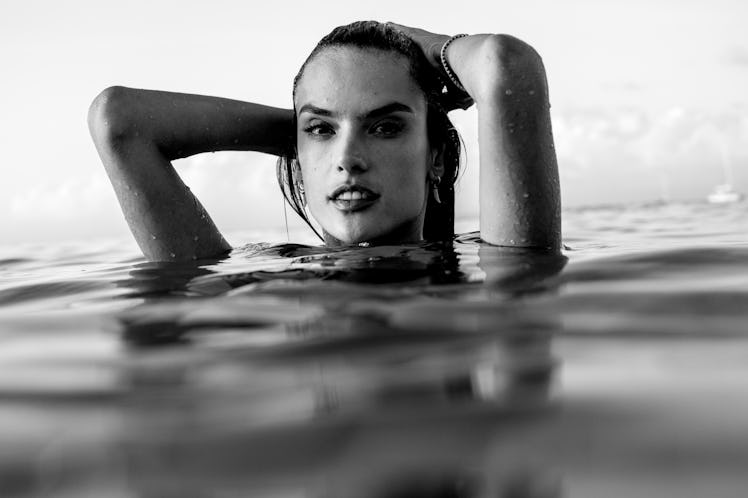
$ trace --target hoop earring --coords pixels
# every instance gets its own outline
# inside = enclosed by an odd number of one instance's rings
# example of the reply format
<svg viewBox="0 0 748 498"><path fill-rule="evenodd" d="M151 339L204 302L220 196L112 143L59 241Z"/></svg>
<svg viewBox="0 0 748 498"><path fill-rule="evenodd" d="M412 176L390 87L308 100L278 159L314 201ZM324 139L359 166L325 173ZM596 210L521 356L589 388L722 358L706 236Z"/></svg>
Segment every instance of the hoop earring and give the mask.
<svg viewBox="0 0 748 498"><path fill-rule="evenodd" d="M296 187L297 190L301 199L302 205L303 206L305 207L307 203L304 186L303 187L303 183L299 182Z"/></svg>
<svg viewBox="0 0 748 498"><path fill-rule="evenodd" d="M300 166L297 158L292 158L291 161L291 166L290 168L292 172L290 180L294 182L295 186L295 189L298 193L301 201L302 207L306 207L307 201L304 187L300 172Z"/></svg>
<svg viewBox="0 0 748 498"><path fill-rule="evenodd" d="M438 204L441 204L441 202L439 194L439 186L441 182L441 177L435 175L431 180L433 197Z"/></svg>

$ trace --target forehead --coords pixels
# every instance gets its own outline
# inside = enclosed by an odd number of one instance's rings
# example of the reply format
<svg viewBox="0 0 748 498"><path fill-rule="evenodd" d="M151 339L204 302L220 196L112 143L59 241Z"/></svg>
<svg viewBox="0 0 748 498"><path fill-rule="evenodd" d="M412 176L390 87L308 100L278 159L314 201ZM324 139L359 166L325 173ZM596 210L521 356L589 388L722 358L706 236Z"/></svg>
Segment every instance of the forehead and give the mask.
<svg viewBox="0 0 748 498"><path fill-rule="evenodd" d="M426 107L426 98L411 75L408 60L402 54L374 49L364 49L353 47L331 47L320 52L308 63L297 85L294 104L298 110L302 105L310 103L316 106L341 112L351 112L362 111L393 102L400 102L410 106L416 111L423 111Z"/></svg>

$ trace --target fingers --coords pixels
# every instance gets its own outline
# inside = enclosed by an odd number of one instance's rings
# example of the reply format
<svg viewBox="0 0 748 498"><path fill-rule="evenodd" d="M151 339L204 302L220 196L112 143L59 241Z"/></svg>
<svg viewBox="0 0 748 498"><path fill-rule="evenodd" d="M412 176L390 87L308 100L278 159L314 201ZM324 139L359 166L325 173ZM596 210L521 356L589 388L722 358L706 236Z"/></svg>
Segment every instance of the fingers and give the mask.
<svg viewBox="0 0 748 498"><path fill-rule="evenodd" d="M403 33L412 39L420 47L426 58L435 69L440 73L444 72L441 64L440 55L441 48L446 41L449 40L449 36L434 33L421 29L411 27L388 21L383 24ZM466 109L474 103L473 99L466 93L460 92L453 88L452 90L442 95L441 102L444 109L448 111L459 108Z"/></svg>

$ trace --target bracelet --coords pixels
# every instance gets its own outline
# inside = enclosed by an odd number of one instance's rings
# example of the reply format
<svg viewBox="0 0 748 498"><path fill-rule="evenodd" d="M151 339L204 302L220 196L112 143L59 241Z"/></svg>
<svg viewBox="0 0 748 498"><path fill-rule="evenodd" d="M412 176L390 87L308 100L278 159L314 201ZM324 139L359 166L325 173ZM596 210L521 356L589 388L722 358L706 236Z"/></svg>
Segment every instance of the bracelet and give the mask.
<svg viewBox="0 0 748 498"><path fill-rule="evenodd" d="M458 34L451 37L445 42L441 48L440 53L440 58L441 64L446 74L451 82L461 91L467 93L465 89L462 85L457 77L452 70L448 63L446 56L446 51L449 45L456 39L468 36L469 35L464 33L462 34Z"/></svg>

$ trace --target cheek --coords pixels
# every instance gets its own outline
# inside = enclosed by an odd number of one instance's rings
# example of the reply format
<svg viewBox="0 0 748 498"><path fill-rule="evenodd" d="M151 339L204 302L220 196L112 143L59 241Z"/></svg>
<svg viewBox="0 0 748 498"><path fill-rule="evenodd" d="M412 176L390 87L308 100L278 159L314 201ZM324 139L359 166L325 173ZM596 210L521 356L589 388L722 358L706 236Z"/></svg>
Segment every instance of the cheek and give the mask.
<svg viewBox="0 0 748 498"><path fill-rule="evenodd" d="M304 162L304 158L299 157L301 164L307 164L301 167L302 179L307 200L311 204L325 195L324 192L324 182L319 168L313 162L308 159Z"/></svg>
<svg viewBox="0 0 748 498"><path fill-rule="evenodd" d="M411 146L398 151L389 158L386 159L387 163L394 166L392 173L392 183L400 189L417 189L416 192L423 191L427 180L430 164L430 154L426 151L426 147L415 147Z"/></svg>
<svg viewBox="0 0 748 498"><path fill-rule="evenodd" d="M299 140L298 145L298 157L302 178L307 196L314 195L317 191L317 185L321 182L320 167L320 159L318 151L315 151L313 147L310 147Z"/></svg>

